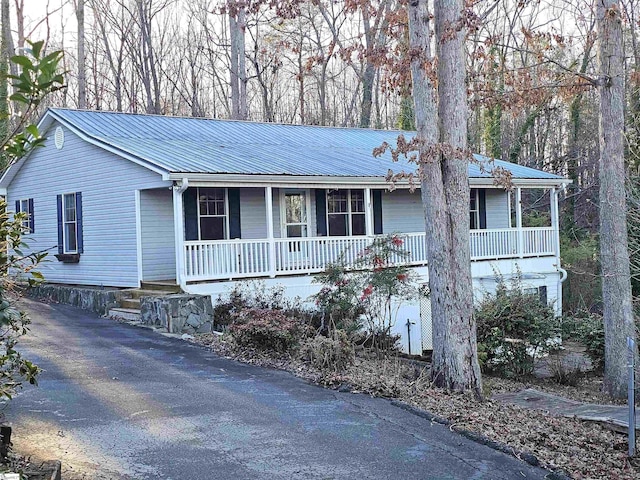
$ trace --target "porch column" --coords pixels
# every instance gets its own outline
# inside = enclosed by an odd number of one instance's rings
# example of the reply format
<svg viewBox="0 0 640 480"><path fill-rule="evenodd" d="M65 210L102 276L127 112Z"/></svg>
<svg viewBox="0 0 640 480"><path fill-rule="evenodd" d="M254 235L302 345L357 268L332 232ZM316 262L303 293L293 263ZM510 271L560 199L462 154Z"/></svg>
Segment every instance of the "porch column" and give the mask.
<svg viewBox="0 0 640 480"><path fill-rule="evenodd" d="M268 266L269 274L271 278L275 277L276 271L276 251L274 235L273 216L273 200L272 187L270 186L265 187L266 222L267 226L268 252Z"/></svg>
<svg viewBox="0 0 640 480"><path fill-rule="evenodd" d="M522 226L522 204L521 187L516 187L516 217L517 239L518 237L517 244L518 244L517 251L519 257L522 258L524 251L524 236Z"/></svg>
<svg viewBox="0 0 640 480"><path fill-rule="evenodd" d="M183 179L181 186L174 185L172 189L173 197L174 224L175 238L176 270L176 278L177 284L184 288L186 284L185 253L184 218L183 194L188 186L188 179Z"/></svg>
<svg viewBox="0 0 640 480"><path fill-rule="evenodd" d="M365 232L367 237L370 237L374 235L373 218L372 210L373 208L372 196L371 188L365 188L364 194L365 200Z"/></svg>
<svg viewBox="0 0 640 480"><path fill-rule="evenodd" d="M558 192L555 187L550 189L550 201L551 219L551 223L553 230L554 253L559 259L560 251L559 221L558 204Z"/></svg>

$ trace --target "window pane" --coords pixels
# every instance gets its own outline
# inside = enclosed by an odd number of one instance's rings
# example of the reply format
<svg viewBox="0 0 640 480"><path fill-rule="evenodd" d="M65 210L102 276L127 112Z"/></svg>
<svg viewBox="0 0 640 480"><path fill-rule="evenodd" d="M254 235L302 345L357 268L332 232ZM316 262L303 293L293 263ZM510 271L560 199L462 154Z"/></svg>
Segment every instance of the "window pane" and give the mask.
<svg viewBox="0 0 640 480"><path fill-rule="evenodd" d="M77 251L76 230L76 223L65 223L65 252L71 253Z"/></svg>
<svg viewBox="0 0 640 480"><path fill-rule="evenodd" d="M352 235L366 235L365 218L365 214L352 214Z"/></svg>
<svg viewBox="0 0 640 480"><path fill-rule="evenodd" d="M364 208L364 190L351 190L351 211L354 212L364 213L365 209Z"/></svg>
<svg viewBox="0 0 640 480"><path fill-rule="evenodd" d="M346 213L348 210L347 195L347 191L334 190L328 193L328 213Z"/></svg>
<svg viewBox="0 0 640 480"><path fill-rule="evenodd" d="M297 193L295 194L285 194L286 223L306 223L306 200L304 194Z"/></svg>
<svg viewBox="0 0 640 480"><path fill-rule="evenodd" d="M478 228L477 213L478 212L471 212L470 217L470 229L476 229Z"/></svg>
<svg viewBox="0 0 640 480"><path fill-rule="evenodd" d="M20 203L20 212L25 212L30 213L28 208L29 202L28 200L21 200Z"/></svg>
<svg viewBox="0 0 640 480"><path fill-rule="evenodd" d="M348 236L347 225L347 218L348 218L346 214L328 214L328 228L330 236Z"/></svg>
<svg viewBox="0 0 640 480"><path fill-rule="evenodd" d="M289 238L293 238L306 237L306 225L288 225L287 228L287 237Z"/></svg>
<svg viewBox="0 0 640 480"><path fill-rule="evenodd" d="M470 210L472 211L477 210L477 205L476 199L477 201L477 190L475 189L471 189L470 196Z"/></svg>
<svg viewBox="0 0 640 480"><path fill-rule="evenodd" d="M201 236L201 240L221 240L226 238L225 233L225 217L200 217Z"/></svg>
<svg viewBox="0 0 640 480"><path fill-rule="evenodd" d="M75 194L65 194L64 197L64 221L69 222L75 222L76 218L76 203Z"/></svg>
<svg viewBox="0 0 640 480"><path fill-rule="evenodd" d="M199 191L200 215L225 215L225 198L224 189L220 188L199 188L198 193Z"/></svg>

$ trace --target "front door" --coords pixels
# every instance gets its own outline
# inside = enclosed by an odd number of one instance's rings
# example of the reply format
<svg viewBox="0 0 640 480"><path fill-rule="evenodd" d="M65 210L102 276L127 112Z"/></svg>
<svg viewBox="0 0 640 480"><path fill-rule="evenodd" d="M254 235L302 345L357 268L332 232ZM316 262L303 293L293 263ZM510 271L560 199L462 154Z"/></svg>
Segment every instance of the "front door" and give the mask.
<svg viewBox="0 0 640 480"><path fill-rule="evenodd" d="M294 191L284 191L284 216L283 233L286 238L291 239L287 244L286 254L288 257L286 264L300 264L306 257L307 245L304 240L297 240L308 236L308 199L307 192L303 190L298 190Z"/></svg>

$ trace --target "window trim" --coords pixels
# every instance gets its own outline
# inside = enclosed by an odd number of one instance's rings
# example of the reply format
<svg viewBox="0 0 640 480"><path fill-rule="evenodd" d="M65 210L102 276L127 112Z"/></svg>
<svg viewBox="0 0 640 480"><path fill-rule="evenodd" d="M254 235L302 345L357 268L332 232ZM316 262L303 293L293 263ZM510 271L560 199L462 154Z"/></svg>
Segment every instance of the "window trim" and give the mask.
<svg viewBox="0 0 640 480"><path fill-rule="evenodd" d="M313 233L317 234L317 230L316 232L312 232L312 228L311 190L303 188L281 188L279 192L280 227L280 234L281 238L304 238L311 237ZM305 204L306 212L305 210L306 222L302 223L288 224L286 220L286 194L301 194L302 192L305 196ZM302 225L306 226L306 236L302 237L287 237L287 225Z"/></svg>
<svg viewBox="0 0 640 480"><path fill-rule="evenodd" d="M62 208L62 237L63 241L62 245L63 249L63 254L79 254L78 218L77 199L77 192L70 192L61 194ZM75 225L75 242L76 246L75 250L67 250L67 240L66 227L65 229L67 223L74 223ZM75 214L75 220L72 222L66 220L66 216L65 197L70 196L71 194L73 197L73 206Z"/></svg>
<svg viewBox="0 0 640 480"><path fill-rule="evenodd" d="M198 221L197 220L198 232L198 237L199 241L216 241L214 240L203 240L201 232L201 218L217 218L224 217L224 238L221 240L229 240L230 236L229 215L228 187L196 187L196 198ZM223 190L224 198L224 215L201 215L200 198L200 190L205 188L210 189L219 189Z"/></svg>
<svg viewBox="0 0 640 480"><path fill-rule="evenodd" d="M470 219L470 230L481 230L480 225L480 206L479 189L473 187L470 191L470 197L475 199L475 209L471 209L471 200L469 205ZM471 229L471 223L472 223L471 219L475 219L475 227Z"/></svg>
<svg viewBox="0 0 640 480"><path fill-rule="evenodd" d="M328 189L325 196L326 210L326 217L325 219L327 227L327 237L335 236L337 235L331 235L329 217L331 215L343 215L347 216L347 236L350 237L355 236L359 237L367 235L367 226L366 228L367 217L366 210L367 208L366 189ZM329 196L336 191L347 191L347 212L331 213L329 211ZM352 212L352 191L361 191L363 199L363 212ZM363 234L353 235L353 215L361 215L364 217L365 225L365 230Z"/></svg>
<svg viewBox="0 0 640 480"><path fill-rule="evenodd" d="M25 199L20 199L16 200L19 207L16 211L16 213L27 213L27 217L22 223L23 233L30 234L35 233L35 228L31 228L34 223L32 218L33 216L33 212L30 206L33 206L33 198L27 198ZM26 209L23 207L26 202Z"/></svg>

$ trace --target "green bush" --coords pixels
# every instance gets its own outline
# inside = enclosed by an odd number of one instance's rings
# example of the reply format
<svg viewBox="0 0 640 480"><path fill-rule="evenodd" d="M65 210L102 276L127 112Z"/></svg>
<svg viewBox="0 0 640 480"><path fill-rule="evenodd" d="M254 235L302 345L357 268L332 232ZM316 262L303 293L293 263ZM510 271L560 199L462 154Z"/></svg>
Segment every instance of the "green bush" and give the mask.
<svg viewBox="0 0 640 480"><path fill-rule="evenodd" d="M229 327L229 331L237 343L242 346L279 352L286 352L297 346L306 333L305 325L298 319L280 310L252 308L242 310L235 315L234 321Z"/></svg>
<svg viewBox="0 0 640 480"><path fill-rule="evenodd" d="M594 369L602 369L604 365L604 350L605 340L603 320L602 315L581 311L570 317L564 319L562 325L562 334L564 339L572 339L584 345L593 365Z"/></svg>
<svg viewBox="0 0 640 480"><path fill-rule="evenodd" d="M305 361L309 363L316 368L326 371L340 372L346 369L354 360L354 351L353 344L345 331L333 329L329 336L317 335L304 341L300 350L300 357Z"/></svg>
<svg viewBox="0 0 640 480"><path fill-rule="evenodd" d="M523 291L520 277L515 277L509 286L501 279L498 284L495 295L487 295L476 309L477 333L481 364L485 371L491 371L504 376L511 377L532 374L535 357L550 351L551 341L559 335L559 323L551 306L543 304L537 294L530 294Z"/></svg>

